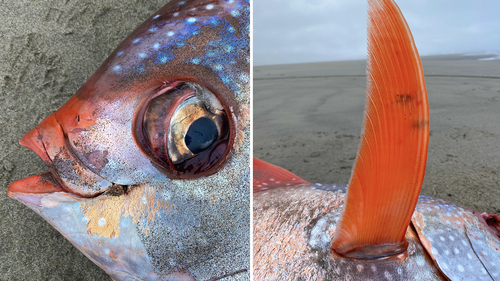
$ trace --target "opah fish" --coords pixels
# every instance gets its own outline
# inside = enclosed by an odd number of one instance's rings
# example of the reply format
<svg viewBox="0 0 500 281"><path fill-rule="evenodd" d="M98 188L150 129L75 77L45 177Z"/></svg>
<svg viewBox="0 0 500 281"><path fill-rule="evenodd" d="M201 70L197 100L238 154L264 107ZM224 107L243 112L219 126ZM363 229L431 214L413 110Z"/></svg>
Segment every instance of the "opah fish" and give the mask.
<svg viewBox="0 0 500 281"><path fill-rule="evenodd" d="M249 257L249 8L248 1L173 1L151 16L124 41L70 100L22 138L21 143L35 151L49 167L50 173L30 177L13 183L9 186L8 195L20 201L41 215L88 257L116 279L189 279L204 280L235 276L248 277Z"/></svg>
<svg viewBox="0 0 500 281"><path fill-rule="evenodd" d="M254 278L258 280L499 280L500 240L498 236L498 216L481 214L446 201L419 195L424 175L429 135L429 117L426 91L421 63L410 31L398 7L391 0L370 0L369 4L368 51L368 83L363 130L358 155L348 188L344 186L312 184L287 171L257 159L254 160Z"/></svg>

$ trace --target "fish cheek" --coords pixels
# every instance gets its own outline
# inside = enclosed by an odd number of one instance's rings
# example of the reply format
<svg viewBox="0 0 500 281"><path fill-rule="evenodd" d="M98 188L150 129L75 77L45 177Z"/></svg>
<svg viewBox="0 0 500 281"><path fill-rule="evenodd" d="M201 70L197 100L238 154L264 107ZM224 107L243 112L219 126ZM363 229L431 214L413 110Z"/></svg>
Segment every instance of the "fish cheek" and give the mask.
<svg viewBox="0 0 500 281"><path fill-rule="evenodd" d="M164 274L174 270L187 269L198 280L205 280L224 275L245 268L241 263L227 261L244 252L248 256L247 247L244 242L248 243L248 228L241 227L250 220L248 212L240 212L245 206L248 210L248 202L240 198L244 190L248 190L248 177L235 182L231 182L229 186L219 187L219 178L211 179L205 179L199 182L174 182L166 186L157 186L155 198L162 198L171 209L167 212L152 214L155 218L154 223L150 220L141 221L140 229L149 229L149 232L138 231L147 250L153 266L158 273ZM221 261L225 266L218 266ZM210 268L210 273L206 270Z"/></svg>

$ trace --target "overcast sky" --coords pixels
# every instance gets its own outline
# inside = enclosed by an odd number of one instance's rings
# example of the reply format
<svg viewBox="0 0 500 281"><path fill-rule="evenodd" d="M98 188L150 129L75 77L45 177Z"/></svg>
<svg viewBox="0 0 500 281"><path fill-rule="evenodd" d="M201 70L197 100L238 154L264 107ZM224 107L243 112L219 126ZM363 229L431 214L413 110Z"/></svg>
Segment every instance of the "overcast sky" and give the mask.
<svg viewBox="0 0 500 281"><path fill-rule="evenodd" d="M362 59L366 58L366 0L253 0L253 43L254 65L278 64L308 62ZM500 0L396 0L406 19L413 34L420 55L454 54L467 53L495 53L500 55Z"/></svg>

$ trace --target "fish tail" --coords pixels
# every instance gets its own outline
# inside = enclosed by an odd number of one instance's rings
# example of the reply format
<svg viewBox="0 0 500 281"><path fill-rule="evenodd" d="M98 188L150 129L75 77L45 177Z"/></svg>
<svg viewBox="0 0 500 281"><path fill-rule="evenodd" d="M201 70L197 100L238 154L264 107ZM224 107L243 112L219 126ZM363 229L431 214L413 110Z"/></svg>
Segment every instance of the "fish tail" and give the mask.
<svg viewBox="0 0 500 281"><path fill-rule="evenodd" d="M391 0L368 0L368 57L366 102L362 135L356 162L350 179L344 212L338 226L332 245L333 251L343 256L359 258L372 258L402 253L406 248L405 233L416 205L424 177L427 155L429 132L429 117L427 95L421 62L410 30L398 6Z"/></svg>

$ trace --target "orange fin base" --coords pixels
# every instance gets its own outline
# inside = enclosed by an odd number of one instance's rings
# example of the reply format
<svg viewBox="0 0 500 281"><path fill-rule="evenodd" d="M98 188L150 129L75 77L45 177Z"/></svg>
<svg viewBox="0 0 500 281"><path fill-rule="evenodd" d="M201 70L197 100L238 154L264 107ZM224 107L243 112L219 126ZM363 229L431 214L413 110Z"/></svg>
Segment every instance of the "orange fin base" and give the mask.
<svg viewBox="0 0 500 281"><path fill-rule="evenodd" d="M253 157L253 192L255 193L265 191L269 189L277 187L292 186L304 184L308 184L310 183L304 180L292 173L284 169L261 160Z"/></svg>
<svg viewBox="0 0 500 281"><path fill-rule="evenodd" d="M345 208L332 243L332 248L336 253L346 257L363 258L372 258L396 254L406 250L405 233L416 205L424 177L427 155L429 132L429 117L427 96L421 62L408 26L400 10L392 0L368 0L368 77L363 129L357 158L351 177L348 189Z"/></svg>

